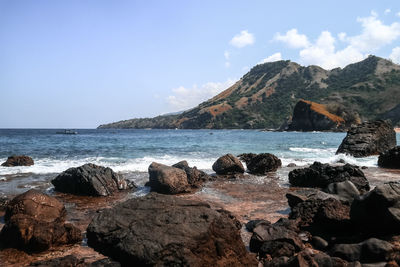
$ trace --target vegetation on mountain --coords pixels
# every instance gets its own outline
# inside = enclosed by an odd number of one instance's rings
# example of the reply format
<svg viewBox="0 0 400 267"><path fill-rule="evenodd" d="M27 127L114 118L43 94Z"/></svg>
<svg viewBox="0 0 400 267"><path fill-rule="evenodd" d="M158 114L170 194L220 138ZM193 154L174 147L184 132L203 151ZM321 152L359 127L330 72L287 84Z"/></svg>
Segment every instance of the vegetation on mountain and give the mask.
<svg viewBox="0 0 400 267"><path fill-rule="evenodd" d="M327 112L334 114L344 119L347 126L353 123L384 118L389 118L395 124L400 122L400 66L388 60L374 56L370 56L363 61L349 65L342 69L338 68L329 71L317 66L305 67L290 61L277 61L256 65L235 84L221 93L196 107L180 114L160 116L153 118L132 119L99 126L99 128L177 128L188 129L211 128L221 129L240 128L254 129L269 128L277 128L291 117L295 105L300 99L304 99L322 104L326 107Z"/></svg>

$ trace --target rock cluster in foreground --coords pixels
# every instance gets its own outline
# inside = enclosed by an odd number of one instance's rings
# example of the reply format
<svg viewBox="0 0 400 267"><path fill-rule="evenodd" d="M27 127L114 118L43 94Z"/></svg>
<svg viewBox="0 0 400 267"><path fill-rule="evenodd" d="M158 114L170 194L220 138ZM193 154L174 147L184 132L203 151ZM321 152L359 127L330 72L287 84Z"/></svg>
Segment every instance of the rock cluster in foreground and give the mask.
<svg viewBox="0 0 400 267"><path fill-rule="evenodd" d="M257 266L257 261L246 250L239 233L240 223L228 212L224 210L214 210L206 203L195 201L187 200L174 196L151 193L144 197L131 199L112 208L101 211L93 220L88 227L87 232L88 244L96 250L119 261L123 266L251 266Z"/></svg>
<svg viewBox="0 0 400 267"><path fill-rule="evenodd" d="M0 233L0 241L3 247L12 247L27 251L32 251L36 252L46 250L53 246L76 243L82 241L81 231L71 224L65 223L66 211L63 204L53 197L44 194L38 191L32 189L12 199L6 208L5 219L5 224Z"/></svg>
<svg viewBox="0 0 400 267"><path fill-rule="evenodd" d="M376 120L378 121L367 122L354 126L348 131L346 136L336 152L336 154L342 153L351 155L355 157L364 157L372 155L378 155L383 152L396 146L396 134L390 122L382 120Z"/></svg>

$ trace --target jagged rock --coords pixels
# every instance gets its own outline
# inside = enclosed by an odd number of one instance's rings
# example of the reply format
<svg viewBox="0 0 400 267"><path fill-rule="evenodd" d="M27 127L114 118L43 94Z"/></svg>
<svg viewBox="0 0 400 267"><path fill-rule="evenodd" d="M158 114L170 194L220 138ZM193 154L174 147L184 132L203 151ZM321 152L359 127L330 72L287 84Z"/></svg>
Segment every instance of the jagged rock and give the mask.
<svg viewBox="0 0 400 267"><path fill-rule="evenodd" d="M240 160L245 162L247 166L248 163L249 165L249 163L253 158L257 156L257 154L253 153L243 153L237 156Z"/></svg>
<svg viewBox="0 0 400 267"><path fill-rule="evenodd" d="M365 122L361 124L354 126L348 131L346 136L343 140L341 144L336 152L336 154L342 153L349 154L355 157L364 157L372 155L377 155L383 152L396 146L396 134L390 122L381 120L370 122Z"/></svg>
<svg viewBox="0 0 400 267"><path fill-rule="evenodd" d="M354 184L361 193L367 192L370 189L368 180L365 177L364 173L356 166L348 164L341 166L331 166L328 164L323 164L319 162L314 162L310 167L301 169L295 169L289 173L289 180L290 184L294 186L309 187L316 187L323 188L327 187L331 183L341 182L349 180Z"/></svg>
<svg viewBox="0 0 400 267"><path fill-rule="evenodd" d="M351 202L356 198L360 196L360 193L356 186L351 182L351 181L347 180L342 182L337 182L329 184L325 189L326 192L330 194L334 194L339 196L340 198L345 199Z"/></svg>
<svg viewBox="0 0 400 267"><path fill-rule="evenodd" d="M14 155L7 158L6 162L2 163L1 166L9 167L20 166L29 166L34 165L34 162L32 158L28 156L24 155Z"/></svg>
<svg viewBox="0 0 400 267"><path fill-rule="evenodd" d="M187 180L190 186L194 188L200 188L204 182L211 180L213 178L206 173L197 169L196 167L189 167L187 161L182 161L172 165L172 167L184 170L185 171L187 176Z"/></svg>
<svg viewBox="0 0 400 267"><path fill-rule="evenodd" d="M319 267L317 266L324 267L350 267L348 266L356 267L351 265L347 262L339 258L335 257L331 257L324 253L320 252L315 254L305 250L289 258L284 256L283 257L275 258L270 261L266 261L264 264L264 267Z"/></svg>
<svg viewBox="0 0 400 267"><path fill-rule="evenodd" d="M82 240L81 231L71 224L66 224L65 219L66 213L64 205L55 198L44 194L36 190L32 189L15 197L9 204L6 209L5 217L5 224L0 233L0 240L5 247L13 247L29 251L43 251L53 246L64 244L72 244Z"/></svg>
<svg viewBox="0 0 400 267"><path fill-rule="evenodd" d="M387 261L389 258L390 254L393 250L393 246L388 242L374 238L371 238L357 244L338 244L334 245L330 252L330 255L341 258L348 261L359 261L363 263L370 263L374 262Z"/></svg>
<svg viewBox="0 0 400 267"><path fill-rule="evenodd" d="M262 224L271 225L271 222L270 222L266 220L260 219L256 219L258 220L252 220L248 222L245 224L246 230L250 231L248 232L253 232L254 228L259 224Z"/></svg>
<svg viewBox="0 0 400 267"><path fill-rule="evenodd" d="M257 261L246 250L239 233L240 227L229 212L212 210L207 203L180 198L175 196L151 193L143 197L131 199L108 209L102 211L94 217L87 229L88 245L103 254L111 257L121 263L122 266L252 266L257 266Z"/></svg>
<svg viewBox="0 0 400 267"><path fill-rule="evenodd" d="M350 214L353 222L358 225L359 229L366 232L381 233L383 232L388 233L400 233L400 184L393 182L376 186L373 190L353 201Z"/></svg>
<svg viewBox="0 0 400 267"><path fill-rule="evenodd" d="M378 166L384 168L400 169L400 146L397 146L393 148L381 153L379 156L378 161Z"/></svg>
<svg viewBox="0 0 400 267"><path fill-rule="evenodd" d="M260 154L259 154L254 157L252 157L248 163L246 161L247 168L249 172L249 173L256 174L265 174L272 171L276 171L282 164L280 159L274 155L269 153L262 153Z"/></svg>
<svg viewBox="0 0 400 267"><path fill-rule="evenodd" d="M78 195L99 196L108 196L120 190L124 190L135 186L124 179L122 175L115 173L112 169L89 163L76 168L70 168L60 174L50 182L55 186L56 191Z"/></svg>
<svg viewBox="0 0 400 267"><path fill-rule="evenodd" d="M151 188L151 190L159 193L172 194L184 193L190 191L190 186L188 182L188 178L186 173L184 170L177 168L153 162L148 168L149 176L149 185Z"/></svg>
<svg viewBox="0 0 400 267"><path fill-rule="evenodd" d="M231 154L227 154L217 159L217 161L213 164L212 169L219 175L226 175L231 174L244 173L244 168L240 160Z"/></svg>

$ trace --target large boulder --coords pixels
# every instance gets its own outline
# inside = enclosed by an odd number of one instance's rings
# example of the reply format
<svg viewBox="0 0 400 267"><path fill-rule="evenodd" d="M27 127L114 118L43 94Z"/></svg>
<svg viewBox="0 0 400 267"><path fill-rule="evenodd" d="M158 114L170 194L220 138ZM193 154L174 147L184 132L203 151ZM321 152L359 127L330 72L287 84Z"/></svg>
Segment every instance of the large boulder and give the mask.
<svg viewBox="0 0 400 267"><path fill-rule="evenodd" d="M28 156L24 155L14 155L7 158L6 162L2 163L1 166L9 167L20 166L29 166L34 165L34 162L32 158Z"/></svg>
<svg viewBox="0 0 400 267"><path fill-rule="evenodd" d="M282 164L280 159L274 155L269 153L261 153L251 159L248 163L246 161L247 168L249 172L249 173L262 175L272 171L276 171Z"/></svg>
<svg viewBox="0 0 400 267"><path fill-rule="evenodd" d="M56 191L78 195L99 196L108 196L114 194L115 192L133 187L131 183L124 179L122 175L114 172L111 168L99 166L89 163L76 168L70 168L60 174L50 182L55 186Z"/></svg>
<svg viewBox="0 0 400 267"><path fill-rule="evenodd" d="M258 155L254 153L242 153L237 156L240 160L245 162L247 166L248 163L249 164L252 159Z"/></svg>
<svg viewBox="0 0 400 267"><path fill-rule="evenodd" d="M347 164L343 166L331 166L328 164L323 164L319 162L314 162L310 167L301 169L295 169L289 173L289 180L290 184L294 186L305 187L311 187L326 188L329 184L334 183L346 181L351 181L357 188L361 193L367 192L370 188L369 183L364 174L359 167L353 165Z"/></svg>
<svg viewBox="0 0 400 267"><path fill-rule="evenodd" d="M185 171L181 169L153 162L148 168L149 176L149 182L148 184L151 188L151 190L159 193L172 194L184 193L190 191L190 186L188 182L188 177Z"/></svg>
<svg viewBox="0 0 400 267"><path fill-rule="evenodd" d="M219 175L226 175L233 174L244 173L245 170L242 164L238 158L231 154L227 154L217 159L217 161L213 164L212 169Z"/></svg>
<svg viewBox="0 0 400 267"><path fill-rule="evenodd" d="M65 244L72 244L82 240L81 231L71 224L65 224L66 211L64 205L55 198L33 189L15 197L9 204L6 209L5 217L5 224L0 233L0 239L3 245L7 247L13 247L29 251L43 251L48 249L53 246Z"/></svg>
<svg viewBox="0 0 400 267"><path fill-rule="evenodd" d="M400 169L400 146L397 146L393 148L381 153L379 156L378 161L378 166L384 168Z"/></svg>
<svg viewBox="0 0 400 267"><path fill-rule="evenodd" d="M336 130L344 126L345 120L338 116L327 111L326 107L324 105L302 99L295 105L291 122L288 126L286 130L291 131L317 131Z"/></svg>
<svg viewBox="0 0 400 267"><path fill-rule="evenodd" d="M104 210L97 214L87 228L88 244L96 250L118 261L124 266L257 266L257 261L246 250L240 236L240 225L229 212L212 210L207 203L180 198L175 196L151 193L143 197L131 199L112 208Z"/></svg>
<svg viewBox="0 0 400 267"><path fill-rule="evenodd" d="M365 122L361 124L354 126L348 131L346 136L343 140L341 144L335 154L343 153L351 155L355 157L364 157L372 155L378 155L383 152L396 146L396 134L390 122L382 120L379 120L371 122Z"/></svg>
<svg viewBox="0 0 400 267"><path fill-rule="evenodd" d="M208 181L212 179L213 178L206 173L202 171L197 169L197 167L190 167L187 162L188 161L181 161L171 166L173 167L184 170L187 176L187 180L190 186L195 189L196 188L200 188L204 182Z"/></svg>
<svg viewBox="0 0 400 267"><path fill-rule="evenodd" d="M386 184L376 186L373 190L359 198L354 200L351 206L351 220L362 230L368 233L370 232L377 233L400 233L400 183L391 182Z"/></svg>

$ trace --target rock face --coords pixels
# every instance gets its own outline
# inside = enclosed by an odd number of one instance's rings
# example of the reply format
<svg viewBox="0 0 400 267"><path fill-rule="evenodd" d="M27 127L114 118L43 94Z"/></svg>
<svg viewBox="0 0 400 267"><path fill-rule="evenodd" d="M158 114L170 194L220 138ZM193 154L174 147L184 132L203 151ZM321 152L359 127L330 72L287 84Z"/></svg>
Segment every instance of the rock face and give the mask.
<svg viewBox="0 0 400 267"><path fill-rule="evenodd" d="M384 168L400 169L400 146L397 146L384 152L379 155L378 162L378 166Z"/></svg>
<svg viewBox="0 0 400 267"><path fill-rule="evenodd" d="M280 159L274 155L273 154L265 153L261 153L250 159L248 163L246 161L247 168L249 172L249 173L262 175L272 171L276 171L282 164Z"/></svg>
<svg viewBox="0 0 400 267"><path fill-rule="evenodd" d="M326 188L329 184L334 183L346 181L351 181L361 193L368 191L370 189L368 180L366 179L364 174L358 167L353 165L347 164L343 166L331 166L328 164L323 164L319 162L314 162L310 167L301 169L295 169L289 173L289 180L290 184L294 186L307 187L313 187Z"/></svg>
<svg viewBox="0 0 400 267"><path fill-rule="evenodd" d="M32 189L12 199L6 209L5 217L5 225L0 233L0 239L4 246L9 247L13 247L29 251L42 251L46 250L52 246L64 244L70 244L78 242L82 240L81 231L77 228L70 224L65 223L66 210L63 204L53 197L44 194L38 191Z"/></svg>
<svg viewBox="0 0 400 267"><path fill-rule="evenodd" d="M99 196L108 196L118 191L134 187L120 175L114 172L112 169L89 163L76 168L71 168L63 172L50 182L54 185L56 191L78 195Z"/></svg>
<svg viewBox="0 0 400 267"><path fill-rule="evenodd" d="M364 157L372 155L377 155L396 146L396 134L390 122L382 120L379 120L371 122L365 122L361 124L354 126L348 131L346 136L336 152L336 154L342 153L349 154L355 157Z"/></svg>
<svg viewBox="0 0 400 267"><path fill-rule="evenodd" d="M1 166L9 167L20 166L29 166L34 165L34 162L32 158L28 156L24 155L17 155L19 156L14 155L9 157L8 157L7 161L1 164Z"/></svg>
<svg viewBox="0 0 400 267"><path fill-rule="evenodd" d="M288 126L287 131L317 131L336 130L340 128L345 123L344 119L327 111L324 105L309 101L301 99L296 105L293 112L292 122Z"/></svg>
<svg viewBox="0 0 400 267"><path fill-rule="evenodd" d="M359 199L354 200L351 207L351 219L355 224L359 226L360 230L363 230L367 232L382 233L400 233L400 184L392 182L384 185L379 185Z"/></svg>
<svg viewBox="0 0 400 267"><path fill-rule="evenodd" d="M132 199L118 205L111 209L104 210L94 217L87 230L88 244L96 250L120 262L122 266L257 266L257 262L254 257L247 253L239 233L240 225L229 212L212 210L208 204L202 202L187 200L174 196L151 193L144 197Z"/></svg>
<svg viewBox="0 0 400 267"><path fill-rule="evenodd" d="M217 161L213 164L212 169L219 175L226 175L231 174L244 173L244 168L242 164L238 158L231 154L227 154L217 159Z"/></svg>
<svg viewBox="0 0 400 267"><path fill-rule="evenodd" d="M185 171L181 169L153 162L148 168L149 176L149 181L148 185L150 186L153 191L161 193L170 194L176 194L180 193L189 192L189 186L188 179L187 175Z"/></svg>

